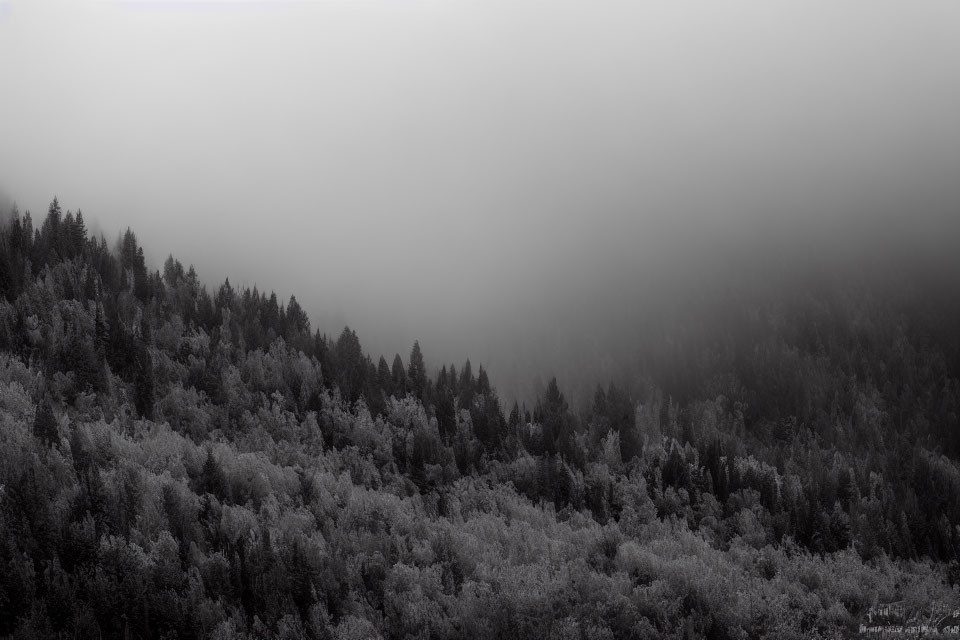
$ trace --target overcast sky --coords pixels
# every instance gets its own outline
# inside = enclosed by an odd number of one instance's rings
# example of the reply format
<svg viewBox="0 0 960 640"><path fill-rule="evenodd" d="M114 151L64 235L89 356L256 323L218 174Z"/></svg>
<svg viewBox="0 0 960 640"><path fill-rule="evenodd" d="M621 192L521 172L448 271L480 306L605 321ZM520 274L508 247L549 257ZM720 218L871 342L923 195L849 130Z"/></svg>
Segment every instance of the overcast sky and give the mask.
<svg viewBox="0 0 960 640"><path fill-rule="evenodd" d="M55 193L66 208L79 209L111 238L129 224L158 266L170 251L212 283L224 278L298 296L317 324L334 331L347 321L371 350L407 353L414 337L424 344L428 359L505 359L490 343L534 328L543 310L638 271L655 272L668 256L689 258L705 248L767 229L826 229L845 216L926 208L956 220L960 157L960 4L954 0L816 2L485 0L206 0L0 0L0 188L37 217Z"/></svg>

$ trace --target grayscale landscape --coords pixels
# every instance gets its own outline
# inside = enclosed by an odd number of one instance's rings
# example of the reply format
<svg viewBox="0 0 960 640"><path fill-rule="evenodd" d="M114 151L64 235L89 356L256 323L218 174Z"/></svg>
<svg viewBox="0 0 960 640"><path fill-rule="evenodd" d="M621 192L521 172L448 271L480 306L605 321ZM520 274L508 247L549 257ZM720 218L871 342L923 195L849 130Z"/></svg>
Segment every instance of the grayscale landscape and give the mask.
<svg viewBox="0 0 960 640"><path fill-rule="evenodd" d="M960 92L960 6L953 2L580 2L569 0L0 0L0 638L578 638L960 638Z"/></svg>

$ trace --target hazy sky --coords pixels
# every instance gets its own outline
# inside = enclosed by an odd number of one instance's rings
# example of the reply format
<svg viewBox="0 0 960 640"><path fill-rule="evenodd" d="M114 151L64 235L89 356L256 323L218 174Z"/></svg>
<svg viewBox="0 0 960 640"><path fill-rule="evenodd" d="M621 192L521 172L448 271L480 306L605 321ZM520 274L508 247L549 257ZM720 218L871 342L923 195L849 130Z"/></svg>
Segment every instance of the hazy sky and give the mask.
<svg viewBox="0 0 960 640"><path fill-rule="evenodd" d="M407 352L414 337L423 342L428 359L509 360L492 342L518 343L567 300L588 300L579 293L605 291L633 273L656 274L666 260L770 230L831 228L843 216L929 209L956 220L960 159L960 4L956 0L815 2L483 0L176 1L154 0L0 0L0 188L37 216L56 193L66 208L79 208L110 237L131 225L157 265L171 251L212 283L226 277L298 297L316 322L332 331L349 322L369 349Z"/></svg>

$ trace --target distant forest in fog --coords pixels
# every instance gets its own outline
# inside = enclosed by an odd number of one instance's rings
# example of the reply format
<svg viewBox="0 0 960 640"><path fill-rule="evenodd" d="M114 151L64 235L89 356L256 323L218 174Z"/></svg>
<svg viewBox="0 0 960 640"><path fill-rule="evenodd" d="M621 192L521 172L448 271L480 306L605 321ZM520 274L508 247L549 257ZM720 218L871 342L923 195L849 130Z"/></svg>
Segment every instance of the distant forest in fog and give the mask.
<svg viewBox="0 0 960 640"><path fill-rule="evenodd" d="M0 637L414 638L834 637L854 631L871 605L896 601L915 607L960 607L960 287L950 261L856 256L815 269L771 268L773 250L715 272L696 288L652 293L621 363L544 379L530 402L504 402L484 365L468 361L435 365L417 342L404 354L370 354L350 327L332 336L315 330L298 300L229 284L207 290L196 272L171 256L160 271L148 268L140 238L128 229L116 245L88 233L82 213L65 212L55 199L42 221L10 210L0 234Z"/></svg>

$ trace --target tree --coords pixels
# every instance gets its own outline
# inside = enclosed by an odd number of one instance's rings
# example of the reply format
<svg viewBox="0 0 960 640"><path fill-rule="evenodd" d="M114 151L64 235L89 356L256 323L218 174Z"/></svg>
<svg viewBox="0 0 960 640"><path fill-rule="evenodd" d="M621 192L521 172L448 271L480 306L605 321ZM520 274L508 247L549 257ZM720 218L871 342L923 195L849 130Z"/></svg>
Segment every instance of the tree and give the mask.
<svg viewBox="0 0 960 640"><path fill-rule="evenodd" d="M459 400L460 406L464 408L469 407L472 403L475 381L472 372L471 363L468 358L461 371L458 382Z"/></svg>
<svg viewBox="0 0 960 640"><path fill-rule="evenodd" d="M141 352L137 360L137 367L135 381L135 404L138 414L144 418L152 418L155 398L155 384L152 357L148 348L142 347Z"/></svg>
<svg viewBox="0 0 960 640"><path fill-rule="evenodd" d="M204 493L210 493L217 497L221 502L227 500L229 487L226 476L221 465L218 460L214 457L212 449L208 448L207 453L201 473L200 484L200 491Z"/></svg>
<svg viewBox="0 0 960 640"><path fill-rule="evenodd" d="M574 438L574 432L576 428L573 415L569 411L566 400L560 391L556 378L552 377L550 381L544 396L540 402L538 411L542 425L544 446L548 453L559 453L566 457L574 457L577 453Z"/></svg>
<svg viewBox="0 0 960 640"><path fill-rule="evenodd" d="M456 434L456 413L453 394L450 389L445 387L437 389L437 395L435 408L440 436L444 443L449 443Z"/></svg>
<svg viewBox="0 0 960 640"><path fill-rule="evenodd" d="M289 342L293 342L295 338L305 335L309 336L310 330L310 323L307 315L299 304L295 297L291 294L285 313L285 329L284 336Z"/></svg>
<svg viewBox="0 0 960 640"><path fill-rule="evenodd" d="M396 396L402 396L406 394L408 383L406 372L400 356L396 353L392 367L392 394Z"/></svg>
<svg viewBox="0 0 960 640"><path fill-rule="evenodd" d="M415 396L422 400L426 383L426 370L424 361L418 341L415 341L411 352L408 372L408 376L411 388Z"/></svg>
<svg viewBox="0 0 960 640"><path fill-rule="evenodd" d="M357 334L346 326L336 342L335 351L338 385L342 396L351 403L355 402L362 394L367 371L367 366Z"/></svg>
<svg viewBox="0 0 960 640"><path fill-rule="evenodd" d="M477 379L477 393L486 396L490 395L492 391L492 388L490 384L488 375L482 365L479 368Z"/></svg>
<svg viewBox="0 0 960 640"><path fill-rule="evenodd" d="M33 435L47 446L56 445L59 441L58 424L50 402L48 398L44 398L38 405L35 412L35 416L33 424Z"/></svg>
<svg viewBox="0 0 960 640"><path fill-rule="evenodd" d="M71 250L73 255L82 255L86 241L86 233L87 233L82 211L78 210L70 230L70 234Z"/></svg>
<svg viewBox="0 0 960 640"><path fill-rule="evenodd" d="M381 355L378 362L377 371L377 383L386 396L392 395L392 380L390 368L384 356Z"/></svg>
<svg viewBox="0 0 960 640"><path fill-rule="evenodd" d="M216 295L214 302L217 309L221 314L223 309L232 310L234 302L236 296L233 288L230 283L229 278L226 278L224 282L219 289Z"/></svg>
<svg viewBox="0 0 960 640"><path fill-rule="evenodd" d="M169 287L176 287L184 276L182 264L177 261L173 258L172 254L168 254L168 256L164 263L163 272L163 279L165 284Z"/></svg>
<svg viewBox="0 0 960 640"><path fill-rule="evenodd" d="M97 349L97 335L95 334L92 340L89 335L85 335L76 324L72 324L64 339L61 358L64 370L73 371L76 377L76 385L79 391L93 390L100 391L104 388L103 367L103 360Z"/></svg>
<svg viewBox="0 0 960 640"><path fill-rule="evenodd" d="M134 277L134 293L139 300L144 303L148 302L150 297L150 282L147 271L142 247L138 247L133 271Z"/></svg>
<svg viewBox="0 0 960 640"><path fill-rule="evenodd" d="M95 319L95 349L98 359L102 363L106 356L107 349L109 342L109 330L104 315L102 304L97 304Z"/></svg>
<svg viewBox="0 0 960 640"><path fill-rule="evenodd" d="M59 258L64 257L62 253L58 251L60 240L62 213L57 197L55 196L48 209L48 214L43 226L43 234L46 245L45 249L49 252L54 251L53 255L47 254L48 264L51 264Z"/></svg>
<svg viewBox="0 0 960 640"><path fill-rule="evenodd" d="M275 293L271 292L269 298L262 300L260 306L262 329L266 330L268 336L267 343L272 342L274 337L282 332L280 325L280 310L277 297Z"/></svg>
<svg viewBox="0 0 960 640"><path fill-rule="evenodd" d="M18 257L5 245L0 252L0 299L15 300L16 296L16 282L14 262Z"/></svg>

